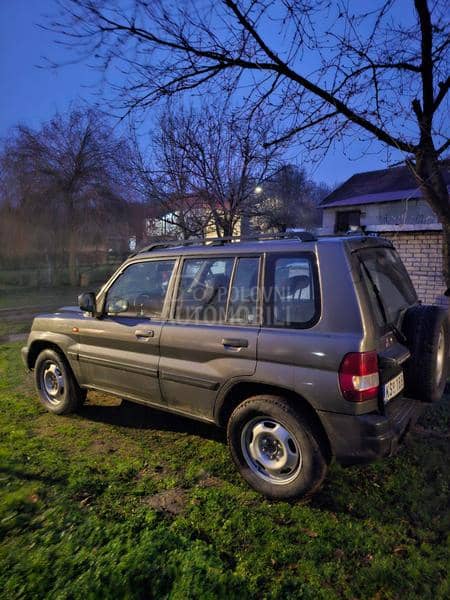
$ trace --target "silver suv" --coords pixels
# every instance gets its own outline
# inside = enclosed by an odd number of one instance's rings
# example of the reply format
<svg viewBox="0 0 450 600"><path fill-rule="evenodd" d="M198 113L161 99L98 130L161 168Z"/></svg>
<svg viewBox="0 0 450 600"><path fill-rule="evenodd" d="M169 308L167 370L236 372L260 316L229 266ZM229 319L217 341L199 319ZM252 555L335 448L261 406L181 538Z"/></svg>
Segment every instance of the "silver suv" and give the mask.
<svg viewBox="0 0 450 600"><path fill-rule="evenodd" d="M226 427L230 452L239 471L251 486L272 499L288 499L311 496L319 487L333 458L346 465L393 454L427 403L441 398L446 383L449 352L449 322L447 313L438 307L421 305L405 268L390 242L381 238L361 236L315 238L307 233L293 236L267 236L241 241L226 239L163 243L150 246L128 259L98 292L80 295L79 306L36 317L22 359L33 372L42 404L52 413L65 414L80 408L88 389L101 390L123 398Z"/></svg>

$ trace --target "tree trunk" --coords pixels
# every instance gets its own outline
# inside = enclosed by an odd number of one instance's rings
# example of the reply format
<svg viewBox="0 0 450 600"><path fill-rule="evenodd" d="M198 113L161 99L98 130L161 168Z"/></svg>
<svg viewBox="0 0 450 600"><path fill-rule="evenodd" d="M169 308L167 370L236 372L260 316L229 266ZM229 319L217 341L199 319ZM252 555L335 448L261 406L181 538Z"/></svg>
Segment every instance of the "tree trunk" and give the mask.
<svg viewBox="0 0 450 600"><path fill-rule="evenodd" d="M445 295L450 296L450 202L446 184L444 180L440 166L433 147L428 147L425 151L423 149L416 154L416 163L413 170L425 198L431 206L443 228L443 276L446 286Z"/></svg>
<svg viewBox="0 0 450 600"><path fill-rule="evenodd" d="M234 230L232 217L228 218L224 218L223 232L223 236L225 237L229 237L233 236L233 230Z"/></svg>
<svg viewBox="0 0 450 600"><path fill-rule="evenodd" d="M443 225L443 273L447 288L444 294L449 297L450 295L450 222L444 222Z"/></svg>

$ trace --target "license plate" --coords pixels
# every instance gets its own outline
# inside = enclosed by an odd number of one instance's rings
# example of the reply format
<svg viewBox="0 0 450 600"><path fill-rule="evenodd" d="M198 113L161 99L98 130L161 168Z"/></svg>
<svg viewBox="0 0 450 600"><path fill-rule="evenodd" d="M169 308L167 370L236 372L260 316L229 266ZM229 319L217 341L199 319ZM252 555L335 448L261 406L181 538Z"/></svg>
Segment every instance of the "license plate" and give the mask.
<svg viewBox="0 0 450 600"><path fill-rule="evenodd" d="M399 394L404 388L404 376L402 371L401 373L386 383L383 387L383 399L385 403L389 402L393 398Z"/></svg>

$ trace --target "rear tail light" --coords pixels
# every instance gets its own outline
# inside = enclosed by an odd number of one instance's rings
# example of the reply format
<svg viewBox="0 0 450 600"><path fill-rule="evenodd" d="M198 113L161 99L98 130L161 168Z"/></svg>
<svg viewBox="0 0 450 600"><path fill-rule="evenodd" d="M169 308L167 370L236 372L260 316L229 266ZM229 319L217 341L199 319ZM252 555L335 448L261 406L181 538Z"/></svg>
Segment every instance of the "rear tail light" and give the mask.
<svg viewBox="0 0 450 600"><path fill-rule="evenodd" d="M347 353L343 359L339 369L339 380L341 391L345 399L354 402L359 402L377 397L379 389L379 382L378 359L376 352L367 352L357 353Z"/></svg>

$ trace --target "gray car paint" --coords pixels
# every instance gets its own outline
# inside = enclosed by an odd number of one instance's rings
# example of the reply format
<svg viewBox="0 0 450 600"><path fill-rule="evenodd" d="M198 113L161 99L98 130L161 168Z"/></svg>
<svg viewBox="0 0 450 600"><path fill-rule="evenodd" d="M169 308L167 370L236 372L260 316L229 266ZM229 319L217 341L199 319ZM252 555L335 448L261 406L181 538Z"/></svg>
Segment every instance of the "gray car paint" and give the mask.
<svg viewBox="0 0 450 600"><path fill-rule="evenodd" d="M145 260L176 258L177 262L169 286L163 313L160 319L133 319L101 315L91 316L76 309L64 309L52 315L41 315L35 319L24 354L28 366L32 368L35 344L52 343L59 347L67 358L81 387L101 389L121 396L207 421L218 422L221 405L232 395L233 386L242 382L268 385L294 392L311 406L319 416L325 412L352 414L368 413L376 409L376 400L353 404L343 399L339 388L338 377L339 364L346 353L373 350L379 346L379 333L373 325L373 318L364 287L352 264L352 253L360 247L392 246L381 238L358 238L332 238L311 242L291 240L242 243L223 246L169 248L136 255L125 262L102 288L97 296L97 305L101 311L106 293L112 283L128 265ZM321 304L317 322L307 329L288 329L256 325L244 327L224 324L182 323L171 318L171 304L180 269L180 256L196 257L215 256L241 256L310 251L316 257ZM228 349L222 343L223 337L242 338L248 341L247 347ZM145 340L136 338L136 330L149 329L153 335Z"/></svg>

